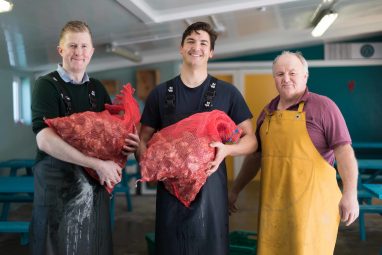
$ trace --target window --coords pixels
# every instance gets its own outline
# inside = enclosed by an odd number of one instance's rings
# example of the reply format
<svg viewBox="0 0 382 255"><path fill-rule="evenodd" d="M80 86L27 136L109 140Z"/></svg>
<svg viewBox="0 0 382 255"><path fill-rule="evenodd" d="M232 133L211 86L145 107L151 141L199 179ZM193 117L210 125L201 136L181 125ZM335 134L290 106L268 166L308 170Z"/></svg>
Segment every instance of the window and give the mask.
<svg viewBox="0 0 382 255"><path fill-rule="evenodd" d="M29 78L23 77L13 77L13 110L14 122L29 125L31 124L31 86Z"/></svg>

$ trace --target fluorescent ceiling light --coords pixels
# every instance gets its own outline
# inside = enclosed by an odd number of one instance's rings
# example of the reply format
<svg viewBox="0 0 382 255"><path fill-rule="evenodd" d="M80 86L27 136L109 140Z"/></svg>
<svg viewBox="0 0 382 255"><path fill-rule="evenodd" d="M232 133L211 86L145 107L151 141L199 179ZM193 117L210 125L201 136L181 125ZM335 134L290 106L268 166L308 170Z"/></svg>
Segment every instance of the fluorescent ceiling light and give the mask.
<svg viewBox="0 0 382 255"><path fill-rule="evenodd" d="M177 38L181 38L182 36L182 34L164 34L162 35L153 35L137 38L133 39L133 38L126 39L112 42L111 45L116 46L124 46L128 45L137 44L143 43L152 42L169 39Z"/></svg>
<svg viewBox="0 0 382 255"><path fill-rule="evenodd" d="M12 10L13 6L13 4L9 2L4 0L0 0L0 13L4 12L8 12Z"/></svg>
<svg viewBox="0 0 382 255"><path fill-rule="evenodd" d="M106 52L110 52L125 58L134 62L136 62L138 63L142 61L142 56L137 52L133 52L125 48L118 46L111 45L107 45L106 50Z"/></svg>
<svg viewBox="0 0 382 255"><path fill-rule="evenodd" d="M221 33L225 32L226 28L220 23L218 21L215 15L210 15L210 19L211 19L213 25L213 29L216 31L214 32Z"/></svg>
<svg viewBox="0 0 382 255"><path fill-rule="evenodd" d="M319 20L316 25L314 29L312 30L311 35L314 37L319 37L323 35L324 33L331 25L336 19L338 17L338 13L331 11L327 11Z"/></svg>

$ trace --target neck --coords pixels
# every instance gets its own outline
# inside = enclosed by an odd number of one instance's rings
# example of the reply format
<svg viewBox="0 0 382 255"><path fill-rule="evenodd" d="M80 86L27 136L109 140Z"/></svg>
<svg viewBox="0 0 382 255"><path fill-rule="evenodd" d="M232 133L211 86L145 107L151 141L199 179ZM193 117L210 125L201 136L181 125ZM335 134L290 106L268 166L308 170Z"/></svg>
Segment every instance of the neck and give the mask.
<svg viewBox="0 0 382 255"><path fill-rule="evenodd" d="M81 83L82 80L84 76L84 73L68 73L71 79L77 83Z"/></svg>
<svg viewBox="0 0 382 255"><path fill-rule="evenodd" d="M188 87L193 88L198 86L202 84L205 79L206 79L208 75L207 70L206 68L192 69L188 68L184 65L182 65L180 75L182 82Z"/></svg>
<svg viewBox="0 0 382 255"><path fill-rule="evenodd" d="M284 99L280 97L280 100L277 107L278 110L285 110L294 105L297 104L302 96L302 95L295 98L290 99L288 100L289 99Z"/></svg>
<svg viewBox="0 0 382 255"><path fill-rule="evenodd" d="M68 69L64 67L63 68L67 74L68 74L71 79L77 83L80 83L81 82L83 78L85 73L84 71L82 72L74 72L68 71Z"/></svg>

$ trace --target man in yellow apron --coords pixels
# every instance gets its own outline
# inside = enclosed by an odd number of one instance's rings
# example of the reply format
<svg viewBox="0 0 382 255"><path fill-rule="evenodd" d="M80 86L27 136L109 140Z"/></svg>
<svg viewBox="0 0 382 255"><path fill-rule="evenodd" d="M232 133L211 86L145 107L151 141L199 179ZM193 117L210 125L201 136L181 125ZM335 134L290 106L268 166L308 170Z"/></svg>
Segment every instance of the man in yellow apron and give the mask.
<svg viewBox="0 0 382 255"><path fill-rule="evenodd" d="M257 135L262 151L246 158L241 171L234 183L230 195L230 212L236 212L235 202L239 193L254 177L261 165L261 189L258 246L258 254L323 255L333 254L340 219L348 226L358 217L359 209L357 198L357 179L358 171L349 133L341 113L335 103L328 98L308 91L306 83L308 78L308 66L306 61L300 53L284 52L273 62L273 73L275 82L279 95L267 105L257 121ZM343 182L343 195L339 190L336 180L336 170L332 167L335 159Z"/></svg>

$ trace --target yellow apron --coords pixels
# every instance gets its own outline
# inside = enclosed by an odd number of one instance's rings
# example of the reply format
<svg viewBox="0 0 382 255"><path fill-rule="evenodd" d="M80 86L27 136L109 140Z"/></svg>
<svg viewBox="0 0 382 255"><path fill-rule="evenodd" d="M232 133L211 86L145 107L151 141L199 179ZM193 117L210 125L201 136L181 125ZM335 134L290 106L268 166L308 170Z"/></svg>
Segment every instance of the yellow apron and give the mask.
<svg viewBox="0 0 382 255"><path fill-rule="evenodd" d="M333 253L337 235L340 217L339 212L339 204L341 193L337 184L335 170L319 153L310 139L306 126L305 112L303 112L304 102L300 102L298 111L276 111L271 114L267 113L260 130L262 149L262 163L258 250L259 255L281 255L285 254L296 255L328 255Z"/></svg>

